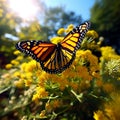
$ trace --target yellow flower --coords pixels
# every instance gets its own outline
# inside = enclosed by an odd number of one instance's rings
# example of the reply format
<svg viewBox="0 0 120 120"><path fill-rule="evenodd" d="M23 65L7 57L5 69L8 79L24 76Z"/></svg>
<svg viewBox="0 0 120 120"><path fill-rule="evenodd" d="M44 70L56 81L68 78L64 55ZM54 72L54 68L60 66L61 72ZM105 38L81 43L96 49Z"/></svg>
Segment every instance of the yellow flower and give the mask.
<svg viewBox="0 0 120 120"><path fill-rule="evenodd" d="M76 73L78 77L82 78L84 80L92 80L92 76L89 74L88 69L84 66L76 66L76 69L77 73Z"/></svg>
<svg viewBox="0 0 120 120"><path fill-rule="evenodd" d="M108 55L108 53L111 54L116 54L114 49L110 46L105 46L107 47L101 47L101 52L103 53L103 57L105 55Z"/></svg>
<svg viewBox="0 0 120 120"><path fill-rule="evenodd" d="M32 72L26 72L24 75L27 79L31 79L33 75Z"/></svg>
<svg viewBox="0 0 120 120"><path fill-rule="evenodd" d="M70 81L69 86L71 86L74 91L78 91L77 90L79 86L78 83L74 82L71 82Z"/></svg>
<svg viewBox="0 0 120 120"><path fill-rule="evenodd" d="M55 44L57 44L62 41L64 37L53 37L52 39L51 37L51 42Z"/></svg>
<svg viewBox="0 0 120 120"><path fill-rule="evenodd" d="M13 54L15 55L19 55L21 52L17 50L16 51L15 50Z"/></svg>
<svg viewBox="0 0 120 120"><path fill-rule="evenodd" d="M20 77L21 75L22 74L18 71L14 72L13 76L16 77Z"/></svg>
<svg viewBox="0 0 120 120"><path fill-rule="evenodd" d="M4 67L7 69L13 68L12 67L13 65L12 64L8 64Z"/></svg>
<svg viewBox="0 0 120 120"><path fill-rule="evenodd" d="M15 60L13 60L12 59L11 64L15 65L19 65L19 62Z"/></svg>
<svg viewBox="0 0 120 120"><path fill-rule="evenodd" d="M15 59L18 60L20 60L18 61L23 60L23 56L19 56Z"/></svg>
<svg viewBox="0 0 120 120"><path fill-rule="evenodd" d="M45 105L45 107L46 111L50 113L51 112L53 108L50 103L51 102L47 102Z"/></svg>
<svg viewBox="0 0 120 120"><path fill-rule="evenodd" d="M44 87L39 86L39 87L36 88L36 92L40 100L40 98L43 98L48 96L48 92L46 91Z"/></svg>
<svg viewBox="0 0 120 120"><path fill-rule="evenodd" d="M32 97L32 101L34 101L37 105L39 102L39 98L38 94L34 94Z"/></svg>
<svg viewBox="0 0 120 120"><path fill-rule="evenodd" d="M120 56L116 54L115 50L111 47L109 46L105 47L101 47L101 51L102 55L101 59L103 59L103 58L107 60L116 59L120 59Z"/></svg>
<svg viewBox="0 0 120 120"><path fill-rule="evenodd" d="M98 73L94 71L93 73L92 71L92 76L94 76L94 77L99 79L100 77L100 73Z"/></svg>
<svg viewBox="0 0 120 120"><path fill-rule="evenodd" d="M68 80L64 78L60 79L60 77L58 82L60 86L59 86L61 91L63 91L64 90L67 85L68 87Z"/></svg>
<svg viewBox="0 0 120 120"><path fill-rule="evenodd" d="M63 29L65 28L60 28L57 32L58 36L59 35L63 34L65 30Z"/></svg>
<svg viewBox="0 0 120 120"><path fill-rule="evenodd" d="M20 66L22 71L25 71L25 69L27 65L27 63L22 63L21 66Z"/></svg>
<svg viewBox="0 0 120 120"><path fill-rule="evenodd" d="M69 24L67 28L69 29L73 29L74 27L73 23L72 25L71 23L70 26Z"/></svg>
<svg viewBox="0 0 120 120"><path fill-rule="evenodd" d="M98 33L97 32L93 30L89 30L86 34L86 36L91 37L95 39L96 38L98 38Z"/></svg>
<svg viewBox="0 0 120 120"><path fill-rule="evenodd" d="M27 85L27 87L31 85L33 80L31 79L27 79L29 80L24 80L25 84L26 87Z"/></svg>
<svg viewBox="0 0 120 120"><path fill-rule="evenodd" d="M34 71L37 67L37 62L34 60L32 60L28 63L23 63L21 66L21 70L26 72L30 72Z"/></svg>
<svg viewBox="0 0 120 120"><path fill-rule="evenodd" d="M93 116L95 120L108 120L110 119L106 117L102 111L98 110L97 112L94 112L94 116ZM111 120L112 120L112 119L111 118Z"/></svg>
<svg viewBox="0 0 120 120"><path fill-rule="evenodd" d="M46 111L44 110L42 110L40 114L40 117L43 118L45 117Z"/></svg>
<svg viewBox="0 0 120 120"><path fill-rule="evenodd" d="M71 31L68 29L66 29L65 32L68 33Z"/></svg>
<svg viewBox="0 0 120 120"><path fill-rule="evenodd" d="M19 88L23 88L24 86L24 80L23 79L19 79L19 81L15 81L14 84L15 86Z"/></svg>
<svg viewBox="0 0 120 120"><path fill-rule="evenodd" d="M65 31L67 33L73 30L74 26L73 24L70 24Z"/></svg>
<svg viewBox="0 0 120 120"><path fill-rule="evenodd" d="M61 106L62 104L62 102L61 101L57 99L56 101L55 99L52 103L52 107L55 109Z"/></svg>
<svg viewBox="0 0 120 120"><path fill-rule="evenodd" d="M44 87L45 83L45 82L47 79L47 73L43 71L43 73L42 71L38 78L39 82L39 85L43 87Z"/></svg>

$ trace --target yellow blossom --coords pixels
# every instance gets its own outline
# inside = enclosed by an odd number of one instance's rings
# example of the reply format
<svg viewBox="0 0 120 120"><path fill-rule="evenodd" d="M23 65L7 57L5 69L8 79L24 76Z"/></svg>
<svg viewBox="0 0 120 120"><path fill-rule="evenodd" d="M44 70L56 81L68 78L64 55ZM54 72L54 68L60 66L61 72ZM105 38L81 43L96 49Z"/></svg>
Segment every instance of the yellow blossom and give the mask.
<svg viewBox="0 0 120 120"><path fill-rule="evenodd" d="M27 63L23 63L21 66L21 70L26 72L30 72L34 71L37 67L37 62L35 60L31 60L31 61Z"/></svg>
<svg viewBox="0 0 120 120"><path fill-rule="evenodd" d="M59 81L58 81L60 86L59 86L61 91L63 91L68 84L68 80L63 78L62 81L60 78Z"/></svg>
<svg viewBox="0 0 120 120"><path fill-rule="evenodd" d="M15 60L13 60L12 59L11 64L15 65L19 65L19 62Z"/></svg>
<svg viewBox="0 0 120 120"><path fill-rule="evenodd" d="M95 39L96 38L98 38L98 33L97 32L93 30L89 30L86 34L86 36L91 37Z"/></svg>
<svg viewBox="0 0 120 120"><path fill-rule="evenodd" d="M23 79L19 79L19 80L14 82L14 85L19 88L23 88L24 86L24 80Z"/></svg>
<svg viewBox="0 0 120 120"><path fill-rule="evenodd" d="M114 49L110 46L105 46L107 47L101 47L101 51L103 54L101 55L105 56L103 55L108 55L108 53L111 54L116 54Z"/></svg>
<svg viewBox="0 0 120 120"><path fill-rule="evenodd" d="M62 41L64 37L53 37L52 39L51 37L51 42L55 44L57 44Z"/></svg>
<svg viewBox="0 0 120 120"><path fill-rule="evenodd" d="M33 80L31 79L27 79L29 80L24 80L25 84L26 87L27 85L27 87L31 85Z"/></svg>
<svg viewBox="0 0 120 120"><path fill-rule="evenodd" d="M46 111L44 110L42 110L40 114L40 117L43 118L45 117Z"/></svg>
<svg viewBox="0 0 120 120"><path fill-rule="evenodd" d="M65 30L63 29L65 28L60 28L57 32L58 36L59 35L63 34Z"/></svg>
<svg viewBox="0 0 120 120"><path fill-rule="evenodd" d="M56 101L55 99L52 103L52 107L55 109L61 106L62 104L62 102L61 101L57 99Z"/></svg>
<svg viewBox="0 0 120 120"><path fill-rule="evenodd" d="M39 98L38 94L34 94L32 97L32 101L34 101L37 105L39 102Z"/></svg>
<svg viewBox="0 0 120 120"><path fill-rule="evenodd" d="M94 77L99 79L100 78L100 74L99 73L94 71L93 73L92 71L92 76L94 76Z"/></svg>
<svg viewBox="0 0 120 120"><path fill-rule="evenodd" d="M50 103L51 102L47 102L45 105L45 108L47 112L51 112L53 108Z"/></svg>
<svg viewBox="0 0 120 120"><path fill-rule="evenodd" d="M13 76L16 77L20 77L21 75L22 74L18 71L14 72Z"/></svg>
<svg viewBox="0 0 120 120"><path fill-rule="evenodd" d="M71 86L74 91L78 91L77 90L79 86L78 83L74 82L71 82L70 81L69 86Z"/></svg>
<svg viewBox="0 0 120 120"><path fill-rule="evenodd" d="M39 82L39 85L43 87L45 83L45 82L47 79L47 73L43 71L43 73L42 71L38 78Z"/></svg>
<svg viewBox="0 0 120 120"><path fill-rule="evenodd" d="M12 64L8 64L4 67L7 69L13 68L12 67L13 65Z"/></svg>
<svg viewBox="0 0 120 120"><path fill-rule="evenodd" d="M15 50L13 54L15 55L19 55L21 52L17 50L16 51Z"/></svg>
<svg viewBox="0 0 120 120"><path fill-rule="evenodd" d="M73 24L70 24L65 31L67 33L73 30L74 26Z"/></svg>
<svg viewBox="0 0 120 120"><path fill-rule="evenodd" d="M19 61L24 59L23 56L19 56L15 59L18 60L19 60Z"/></svg>
<svg viewBox="0 0 120 120"><path fill-rule="evenodd" d="M109 46L105 47L101 47L101 50L100 48L102 55L101 60L104 59L108 60L115 59L120 59L120 56L116 54L115 50L111 47Z"/></svg>
<svg viewBox="0 0 120 120"><path fill-rule="evenodd" d="M77 73L76 73L78 77L82 78L84 80L92 80L92 76L89 74L88 69L84 66L77 66L76 69Z"/></svg>
<svg viewBox="0 0 120 120"><path fill-rule="evenodd" d="M27 72L23 75L28 79L31 79L33 75L33 73L31 72Z"/></svg>
<svg viewBox="0 0 120 120"><path fill-rule="evenodd" d="M73 23L72 25L71 23L70 26L69 24L67 28L69 29L73 29L74 27Z"/></svg>
<svg viewBox="0 0 120 120"><path fill-rule="evenodd" d="M22 65L20 66L22 71L25 71L25 69L27 65L27 63L23 62L25 63L20 64Z"/></svg>
<svg viewBox="0 0 120 120"><path fill-rule="evenodd" d="M107 118L106 114L105 116L103 112L99 110L100 111L94 112L94 116L93 116L95 120L109 120L109 118Z"/></svg>
<svg viewBox="0 0 120 120"><path fill-rule="evenodd" d="M68 33L70 32L70 29L66 29L65 32Z"/></svg>
<svg viewBox="0 0 120 120"><path fill-rule="evenodd" d="M40 98L43 98L48 96L48 92L46 91L44 87L39 86L39 87L36 88L36 92L40 100Z"/></svg>

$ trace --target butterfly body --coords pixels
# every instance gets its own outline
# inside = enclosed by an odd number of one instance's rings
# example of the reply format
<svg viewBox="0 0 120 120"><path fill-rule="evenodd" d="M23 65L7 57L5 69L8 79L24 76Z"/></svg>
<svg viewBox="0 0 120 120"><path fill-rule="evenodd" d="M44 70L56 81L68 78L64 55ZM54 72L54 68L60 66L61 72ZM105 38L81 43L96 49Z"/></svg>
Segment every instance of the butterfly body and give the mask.
<svg viewBox="0 0 120 120"><path fill-rule="evenodd" d="M22 52L23 52L28 55L29 55L34 59L40 63L43 70L49 73L55 73L53 74L60 73L70 66L75 58L76 51L80 48L80 46L81 42L85 35L89 27L89 23L87 22L86 22L75 28L65 36L65 37L62 41L57 44L55 44L48 42L38 41L34 40L30 41L28 40L19 42L16 44L16 48Z"/></svg>

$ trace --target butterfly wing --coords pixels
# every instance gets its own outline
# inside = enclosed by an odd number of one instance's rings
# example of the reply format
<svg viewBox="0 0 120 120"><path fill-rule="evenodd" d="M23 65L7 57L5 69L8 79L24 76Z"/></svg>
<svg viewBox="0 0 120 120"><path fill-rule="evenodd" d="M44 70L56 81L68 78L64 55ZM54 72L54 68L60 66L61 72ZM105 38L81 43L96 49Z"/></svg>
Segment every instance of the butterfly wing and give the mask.
<svg viewBox="0 0 120 120"><path fill-rule="evenodd" d="M23 52L28 55L29 55L34 59L39 62L40 62L41 66L43 70L49 73L60 73L68 67L70 66L70 65L73 61L75 57L75 54L70 53L61 49L61 45L59 43L58 45L46 42L38 41L21 41L23 42L19 42L16 44L16 48L22 52Z"/></svg>
<svg viewBox="0 0 120 120"><path fill-rule="evenodd" d="M75 58L76 51L80 46L80 44L86 33L87 32L90 25L89 22L86 22L75 28L70 32L69 32L63 40L63 41L57 44L57 45L52 43L39 41L25 41L19 42L16 44L16 48L21 51L28 55L32 56L32 58L39 62L40 62L41 66L43 70L49 73L60 73L70 66L70 65L73 61Z"/></svg>
<svg viewBox="0 0 120 120"><path fill-rule="evenodd" d="M68 33L61 43L63 49L64 49L71 52L71 53L75 53L77 49L78 50L80 47L80 45L82 41L85 36L86 32L87 32L89 27L90 27L90 22L86 22L82 24L73 29L72 31Z"/></svg>

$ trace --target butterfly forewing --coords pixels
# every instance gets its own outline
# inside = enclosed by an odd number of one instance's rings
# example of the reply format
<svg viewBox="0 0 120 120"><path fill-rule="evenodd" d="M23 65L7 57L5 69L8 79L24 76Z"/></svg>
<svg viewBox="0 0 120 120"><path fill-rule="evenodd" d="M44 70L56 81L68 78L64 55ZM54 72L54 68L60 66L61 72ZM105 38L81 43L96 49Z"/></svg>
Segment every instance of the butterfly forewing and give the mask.
<svg viewBox="0 0 120 120"><path fill-rule="evenodd" d="M70 49L73 53L77 52L75 51L80 48L80 42L81 44L82 40L85 36L86 32L87 32L89 27L90 27L90 23L89 22L85 22L85 23L80 25L75 28L69 33L67 34L61 43L62 47L65 49L69 50L70 52Z"/></svg>

